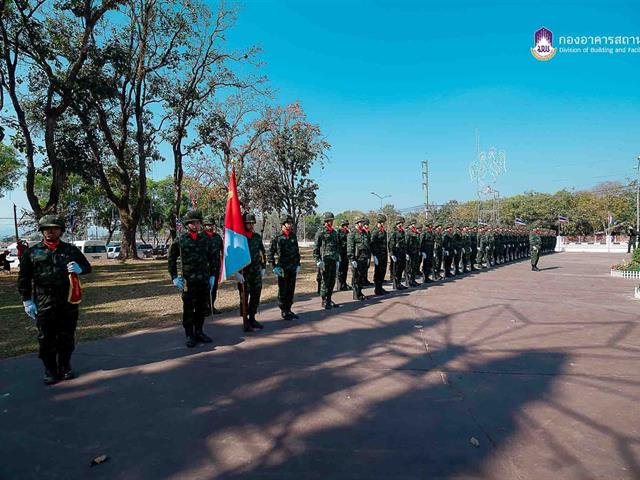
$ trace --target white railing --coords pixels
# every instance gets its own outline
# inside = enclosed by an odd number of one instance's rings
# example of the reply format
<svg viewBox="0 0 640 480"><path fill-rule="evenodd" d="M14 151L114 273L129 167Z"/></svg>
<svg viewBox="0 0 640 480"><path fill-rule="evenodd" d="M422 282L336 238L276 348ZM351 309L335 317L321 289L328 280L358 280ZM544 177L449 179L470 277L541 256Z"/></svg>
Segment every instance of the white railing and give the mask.
<svg viewBox="0 0 640 480"><path fill-rule="evenodd" d="M631 271L617 270L611 269L609 274L613 277L629 278L640 279L640 271Z"/></svg>

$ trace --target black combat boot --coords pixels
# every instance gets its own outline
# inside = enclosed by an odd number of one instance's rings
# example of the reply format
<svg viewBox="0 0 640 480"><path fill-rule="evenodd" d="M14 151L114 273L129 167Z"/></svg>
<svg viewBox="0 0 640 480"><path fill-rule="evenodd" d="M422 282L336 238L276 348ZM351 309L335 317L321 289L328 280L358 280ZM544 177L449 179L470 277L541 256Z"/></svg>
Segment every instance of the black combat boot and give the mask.
<svg viewBox="0 0 640 480"><path fill-rule="evenodd" d="M294 313L290 308L288 311L289 316L293 319L298 319L299 317L298 315Z"/></svg>
<svg viewBox="0 0 640 480"><path fill-rule="evenodd" d="M70 362L71 355L69 352L64 354L59 354L58 359L59 377L63 380L69 380L75 378L76 376L75 372L72 370Z"/></svg>
<svg viewBox="0 0 640 480"><path fill-rule="evenodd" d="M211 343L212 339L208 336L200 329L201 330L196 330L195 336L196 340L202 343Z"/></svg>
<svg viewBox="0 0 640 480"><path fill-rule="evenodd" d="M261 323L256 320L254 315L250 315L249 317L249 321L253 329L258 329L260 330L264 328L264 327Z"/></svg>
<svg viewBox="0 0 640 480"><path fill-rule="evenodd" d="M293 318L288 311L284 310L281 310L281 316L283 319L288 321L293 320Z"/></svg>
<svg viewBox="0 0 640 480"><path fill-rule="evenodd" d="M55 354L53 355L42 358L45 369L43 378L43 382L47 385L51 385L57 383L60 379L58 375L58 368L56 359Z"/></svg>

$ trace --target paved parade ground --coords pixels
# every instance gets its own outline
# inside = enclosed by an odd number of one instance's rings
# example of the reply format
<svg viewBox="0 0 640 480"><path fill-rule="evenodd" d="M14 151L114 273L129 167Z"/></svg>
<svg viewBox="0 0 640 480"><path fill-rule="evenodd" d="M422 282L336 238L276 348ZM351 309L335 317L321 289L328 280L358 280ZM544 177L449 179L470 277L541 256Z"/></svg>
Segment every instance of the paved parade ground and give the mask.
<svg viewBox="0 0 640 480"><path fill-rule="evenodd" d="M227 313L206 324L215 344L186 349L181 327L148 330L78 345L73 361L80 378L48 387L41 384L41 364L33 354L0 361L0 479L215 479L425 479L450 478L533 479L640 479L640 301L633 299L634 280L609 277L609 266L622 255L564 253L541 257L539 273L531 272L526 261L420 288L355 303L348 292L336 294L334 300L344 305L339 310L323 311L318 297L299 298L294 307L301 319L285 323L273 305L263 306L258 318L267 327L262 332L243 334L238 316ZM107 462L90 468L91 459L107 454Z"/></svg>

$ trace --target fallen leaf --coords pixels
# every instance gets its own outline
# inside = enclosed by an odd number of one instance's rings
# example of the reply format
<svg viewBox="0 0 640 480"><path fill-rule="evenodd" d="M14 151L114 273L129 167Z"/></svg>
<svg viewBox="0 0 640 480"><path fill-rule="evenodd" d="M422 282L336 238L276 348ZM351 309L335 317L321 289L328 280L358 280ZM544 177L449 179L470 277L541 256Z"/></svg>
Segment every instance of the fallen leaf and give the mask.
<svg viewBox="0 0 640 480"><path fill-rule="evenodd" d="M480 442L474 437L471 437L469 441L470 441L471 445L477 448L480 446Z"/></svg>
<svg viewBox="0 0 640 480"><path fill-rule="evenodd" d="M90 466L93 466L101 464L107 461L109 458L108 456L103 454L94 458L91 462Z"/></svg>

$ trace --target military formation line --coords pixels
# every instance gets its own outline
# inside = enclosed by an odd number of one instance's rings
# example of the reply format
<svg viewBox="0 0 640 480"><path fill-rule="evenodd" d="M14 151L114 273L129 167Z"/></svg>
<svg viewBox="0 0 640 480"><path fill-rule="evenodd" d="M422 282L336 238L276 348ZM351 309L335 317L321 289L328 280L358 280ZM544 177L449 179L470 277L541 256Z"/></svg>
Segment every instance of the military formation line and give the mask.
<svg viewBox="0 0 640 480"><path fill-rule="evenodd" d="M334 291L352 291L354 300L364 301L363 288L373 285L375 296L389 293L382 287L389 271L393 288L400 290L418 286L418 277L425 283L529 257L535 272L540 255L555 249L555 233L549 230L516 228L419 225L417 219L396 218L392 229L387 231L385 215L378 215L372 229L367 217L356 218L352 229L347 221L341 222L340 228L334 228L335 215L327 211L323 216L323 225L316 234L313 254L317 271L318 291L323 309L338 307L332 298ZM44 383L51 384L76 377L71 365L81 294L77 277L91 272L91 265L77 247L60 239L66 227L63 219L52 214L41 218L38 225L44 239L24 252L21 258L18 287L26 314L34 320L38 328L39 355L44 365ZM223 239L215 230L215 219L190 210L182 221L187 228L170 246L168 254L168 271L173 284L180 290L183 304L182 322L188 348L213 341L203 330L206 316L220 313L215 307L223 253ZM240 309L245 333L264 328L256 318L264 279L269 264L278 284L278 302L282 318L289 321L299 318L292 310L297 279L301 266L301 257L292 216L284 215L267 253L261 236L255 230L256 218L247 212L243 216L251 261L235 275L240 298ZM373 283L366 278L372 261L374 265ZM350 266L352 274L350 285L346 282Z"/></svg>

